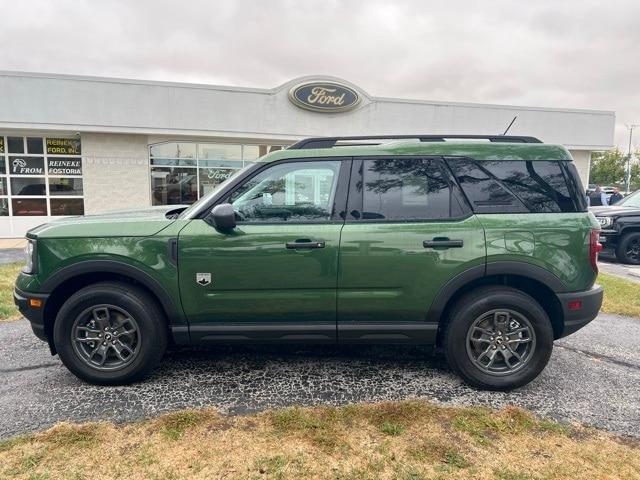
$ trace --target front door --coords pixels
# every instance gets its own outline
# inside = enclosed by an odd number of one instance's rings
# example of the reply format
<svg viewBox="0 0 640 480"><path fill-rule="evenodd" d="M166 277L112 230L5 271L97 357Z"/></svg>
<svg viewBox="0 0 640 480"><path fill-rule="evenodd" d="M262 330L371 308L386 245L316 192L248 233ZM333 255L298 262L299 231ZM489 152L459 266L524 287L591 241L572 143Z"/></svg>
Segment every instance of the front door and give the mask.
<svg viewBox="0 0 640 480"><path fill-rule="evenodd" d="M427 312L436 295L446 283L461 272L474 267L483 268L485 261L484 233L443 162L437 158L414 158L401 157L355 160L351 180L347 221L342 231L338 291L338 336L340 342L433 343L437 330L437 321L427 321Z"/></svg>
<svg viewBox="0 0 640 480"><path fill-rule="evenodd" d="M336 341L336 297L339 242L343 221L340 215L346 207L346 184L351 161L346 159L313 160L298 159L267 165L232 191L223 203L233 203L238 225L231 233L218 231L203 219L193 220L181 231L178 242L179 280L183 307L189 321L192 341L214 342L223 341Z"/></svg>

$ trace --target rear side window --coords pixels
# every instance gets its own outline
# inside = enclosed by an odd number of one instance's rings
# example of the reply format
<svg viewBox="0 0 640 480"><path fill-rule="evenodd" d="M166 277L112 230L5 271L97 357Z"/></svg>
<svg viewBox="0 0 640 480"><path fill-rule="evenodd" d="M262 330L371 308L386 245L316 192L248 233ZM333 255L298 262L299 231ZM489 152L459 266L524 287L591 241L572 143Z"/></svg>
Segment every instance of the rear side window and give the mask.
<svg viewBox="0 0 640 480"><path fill-rule="evenodd" d="M569 192L566 176L559 162L555 161L530 161L516 160L476 161L468 159L448 159L448 163L466 195L477 213L573 212L582 210Z"/></svg>
<svg viewBox="0 0 640 480"><path fill-rule="evenodd" d="M362 182L359 189L362 193L362 220L388 220L403 221L457 218L463 216L463 209L457 197L452 194L452 185L441 161L436 159L394 158L364 160L362 166Z"/></svg>

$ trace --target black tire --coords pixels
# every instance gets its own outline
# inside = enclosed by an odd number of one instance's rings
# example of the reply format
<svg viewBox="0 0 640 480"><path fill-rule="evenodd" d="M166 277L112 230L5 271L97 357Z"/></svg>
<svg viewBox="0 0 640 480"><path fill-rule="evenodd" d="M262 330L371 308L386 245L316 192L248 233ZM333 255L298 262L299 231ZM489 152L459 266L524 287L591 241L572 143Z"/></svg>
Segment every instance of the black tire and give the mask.
<svg viewBox="0 0 640 480"><path fill-rule="evenodd" d="M622 239L620 239L616 247L615 254L618 261L627 264L640 265L640 232L636 232L634 233L628 233L623 235Z"/></svg>
<svg viewBox="0 0 640 480"><path fill-rule="evenodd" d="M88 286L75 293L63 304L55 320L53 331L54 343L59 356L65 366L77 377L89 383L101 385L120 385L129 384L143 379L154 369L161 359L167 347L168 335L164 315L153 297L135 286L122 282L103 282ZM76 343L73 339L77 334L80 323L86 314L92 316L94 311L108 311L108 306L114 307L111 311L114 318L118 312L124 312L120 318L130 317L135 323L135 327L123 327L120 332L113 332L121 337L113 339L113 345L121 340L125 342L134 340L135 344L127 350L133 351L118 368L118 358L113 359L114 365L111 370L99 370L104 367L91 365L81 349L85 343ZM125 330L128 328L139 333L127 337ZM116 356L115 345L111 353L105 354L105 358ZM106 343L88 342L92 350L95 344L107 345ZM104 317L109 320L111 314L105 313ZM101 348L107 352L108 346Z"/></svg>
<svg viewBox="0 0 640 480"><path fill-rule="evenodd" d="M530 296L514 288L503 286L489 286L478 288L460 298L450 313L443 340L443 346L447 360L452 369L469 384L480 389L495 390L509 390L523 386L535 379L547 365L552 352L554 339L552 326L548 316L542 307ZM512 312L519 326L528 323L528 331L533 331L530 342L506 341L502 339L519 338L525 334L491 336L489 343L489 336L482 333L482 338L469 341L470 332L479 319L488 319L502 309ZM500 373L486 371L479 366L475 353L486 348L490 353L483 358L498 354L488 349L505 348L504 343L508 343L508 349L515 343L516 349L527 348L526 343L531 343L527 354L520 353L524 359L518 370L509 371L510 366L504 357L506 353L501 353L505 371ZM484 329L478 328L473 328L473 332ZM479 347L476 342L481 342Z"/></svg>

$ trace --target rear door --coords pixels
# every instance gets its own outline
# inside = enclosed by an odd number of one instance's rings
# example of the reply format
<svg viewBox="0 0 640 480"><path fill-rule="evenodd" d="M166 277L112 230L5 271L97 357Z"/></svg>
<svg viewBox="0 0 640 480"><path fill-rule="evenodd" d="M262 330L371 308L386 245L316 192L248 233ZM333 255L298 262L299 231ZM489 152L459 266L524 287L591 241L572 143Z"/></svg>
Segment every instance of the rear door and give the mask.
<svg viewBox="0 0 640 480"><path fill-rule="evenodd" d="M437 320L427 321L426 315L436 295L447 282L462 272L475 267L483 270L485 261L484 233L454 181L450 172L440 158L383 157L354 160L351 178L347 219L341 235L340 262L338 281L338 337L341 342L398 342L433 343L437 332Z"/></svg>

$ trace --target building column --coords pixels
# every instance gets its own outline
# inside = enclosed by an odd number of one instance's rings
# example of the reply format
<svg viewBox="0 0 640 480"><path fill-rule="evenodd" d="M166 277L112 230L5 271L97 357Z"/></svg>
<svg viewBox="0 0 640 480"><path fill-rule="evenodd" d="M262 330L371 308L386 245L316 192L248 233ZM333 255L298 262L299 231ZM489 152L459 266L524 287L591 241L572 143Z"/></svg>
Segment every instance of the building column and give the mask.
<svg viewBox="0 0 640 480"><path fill-rule="evenodd" d="M147 135L106 134L98 133L81 133L83 165L85 214L92 214L100 213L112 210L129 209L137 209L150 206L150 179L149 175Z"/></svg>

